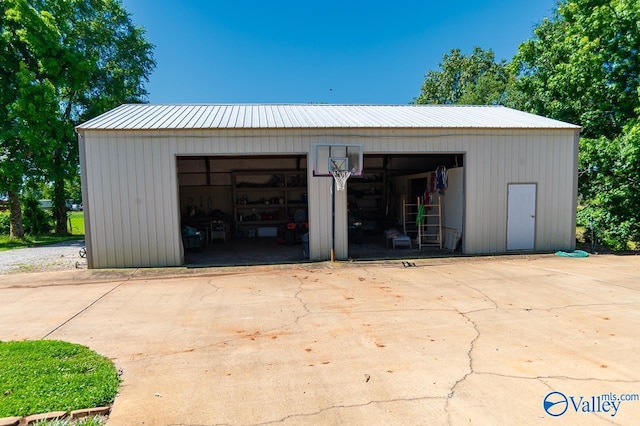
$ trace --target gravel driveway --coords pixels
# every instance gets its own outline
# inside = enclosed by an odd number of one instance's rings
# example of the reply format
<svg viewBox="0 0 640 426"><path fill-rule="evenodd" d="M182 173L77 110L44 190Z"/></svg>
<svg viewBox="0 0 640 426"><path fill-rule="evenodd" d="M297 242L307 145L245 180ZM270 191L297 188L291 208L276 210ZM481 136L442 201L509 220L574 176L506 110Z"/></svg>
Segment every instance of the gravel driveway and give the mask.
<svg viewBox="0 0 640 426"><path fill-rule="evenodd" d="M9 250L0 252L0 274L14 273L19 272L30 272L64 270L72 269L76 269L76 262L82 267L86 267L86 259L81 258L79 254L80 249L85 245L85 240L74 240L51 245Z"/></svg>

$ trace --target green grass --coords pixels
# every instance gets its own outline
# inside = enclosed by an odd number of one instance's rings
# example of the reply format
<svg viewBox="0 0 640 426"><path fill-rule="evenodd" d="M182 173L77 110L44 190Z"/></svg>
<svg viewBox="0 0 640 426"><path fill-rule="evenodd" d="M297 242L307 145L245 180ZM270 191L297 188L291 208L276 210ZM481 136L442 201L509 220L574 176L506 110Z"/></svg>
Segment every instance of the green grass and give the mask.
<svg viewBox="0 0 640 426"><path fill-rule="evenodd" d="M112 403L117 393L120 381L116 370L112 362L83 346L60 341L44 340L15 342L17 341L0 342L0 408L0 417L24 416L54 411L69 411L108 405Z"/></svg>
<svg viewBox="0 0 640 426"><path fill-rule="evenodd" d="M71 235L65 236L61 236L53 234L34 236L27 235L24 240L18 239L9 239L9 235L0 235L0 251L10 250L18 248L33 247L41 245L47 245L72 240L76 240L84 238L85 229L84 226L84 212L69 212L68 230Z"/></svg>
<svg viewBox="0 0 640 426"><path fill-rule="evenodd" d="M106 422L106 418L99 416L95 416L76 420L78 421L64 419L56 420L42 421L38 421L33 424L33 426L103 426Z"/></svg>
<svg viewBox="0 0 640 426"><path fill-rule="evenodd" d="M76 235L68 236L58 236L51 234L53 235L30 236L26 236L24 240L16 239L11 239L6 235L0 235L0 251L29 247L33 247L43 245L47 245L72 240L77 240L84 237Z"/></svg>
<svg viewBox="0 0 640 426"><path fill-rule="evenodd" d="M84 236L85 232L84 217L84 212L70 212L69 215L68 229L71 234L77 236Z"/></svg>

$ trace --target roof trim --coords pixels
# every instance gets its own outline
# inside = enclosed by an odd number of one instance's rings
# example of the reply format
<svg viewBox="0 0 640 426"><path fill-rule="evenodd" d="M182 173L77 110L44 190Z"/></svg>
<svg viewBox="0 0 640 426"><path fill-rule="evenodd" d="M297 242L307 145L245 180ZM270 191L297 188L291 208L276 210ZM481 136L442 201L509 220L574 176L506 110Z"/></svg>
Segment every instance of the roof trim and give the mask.
<svg viewBox="0 0 640 426"><path fill-rule="evenodd" d="M579 126L501 106L423 105L340 105L318 104L124 104L76 127L76 131L87 130L173 130L220 129L263 129L346 128L407 128L454 129L564 129L581 130Z"/></svg>

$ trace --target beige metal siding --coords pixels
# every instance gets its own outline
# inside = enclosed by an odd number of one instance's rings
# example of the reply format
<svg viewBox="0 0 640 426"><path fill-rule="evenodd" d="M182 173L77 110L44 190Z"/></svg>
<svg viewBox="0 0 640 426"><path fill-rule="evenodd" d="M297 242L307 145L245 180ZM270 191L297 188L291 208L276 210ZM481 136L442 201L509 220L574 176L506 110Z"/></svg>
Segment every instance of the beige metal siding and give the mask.
<svg viewBox="0 0 640 426"><path fill-rule="evenodd" d="M576 171L576 162L573 158L573 132L536 132L528 131L524 134L480 136L470 145L465 164L466 170L466 195L465 252L470 253L497 253L506 251L507 185L511 183L537 183L536 233L535 251L548 251L562 249L571 249L575 247L575 188L573 184Z"/></svg>
<svg viewBox="0 0 640 426"><path fill-rule="evenodd" d="M86 165L88 164L86 154L84 133L80 132L78 135L79 151L79 161L81 165L80 169L81 171L81 186L83 201L85 232L85 247L91 247L92 239L92 233L90 209L90 203L87 202L91 193L88 187L88 175ZM88 268L94 268L93 260L90 249L87 253L87 260Z"/></svg>
<svg viewBox="0 0 640 426"><path fill-rule="evenodd" d="M466 253L498 253L506 250L507 184L512 183L536 183L538 189L536 231L536 250L542 251L573 248L575 243L575 220L577 135L574 129L549 130L447 129L370 129L253 129L136 131L132 130L106 131L84 130L84 163L87 212L91 235L87 240L91 266L96 268L142 266L169 266L181 264L183 257L180 235L176 155L271 155L294 154L308 155L308 165L312 163L312 151L314 143L362 143L365 153L465 153L465 218L463 234L463 248ZM312 177L310 166L308 172L310 251L313 260L328 259L331 247L331 178ZM346 192L336 192L336 257L343 260L347 255Z"/></svg>
<svg viewBox="0 0 640 426"><path fill-rule="evenodd" d="M331 199L330 195L331 179L326 177L313 177L311 166L308 169L308 186L309 212L308 216L309 224L309 246L311 259L316 260L326 260L330 258L331 242Z"/></svg>
<svg viewBox="0 0 640 426"><path fill-rule="evenodd" d="M87 174L85 203L88 207L86 212L90 225L91 239L87 242L91 266L97 268L177 265L181 263L179 224L177 198L177 188L175 159L168 145L158 144L151 139L136 140L135 135L122 132L116 133L100 132L100 135L85 135L85 151Z"/></svg>

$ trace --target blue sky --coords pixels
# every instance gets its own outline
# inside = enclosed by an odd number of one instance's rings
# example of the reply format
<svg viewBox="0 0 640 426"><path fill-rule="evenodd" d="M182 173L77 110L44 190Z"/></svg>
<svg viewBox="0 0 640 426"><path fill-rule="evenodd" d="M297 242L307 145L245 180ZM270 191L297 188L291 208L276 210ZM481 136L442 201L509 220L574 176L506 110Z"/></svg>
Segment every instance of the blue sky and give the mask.
<svg viewBox="0 0 640 426"><path fill-rule="evenodd" d="M311 103L364 104L407 104L418 95L426 72L437 68L444 54L457 47L468 55L474 46L494 50L497 59L511 59L522 42L532 37L534 27L545 17L550 17L557 0L454 0L392 1L287 1L121 0L132 16L135 23L146 28L148 40L155 45L156 68L147 87L151 103Z"/></svg>

